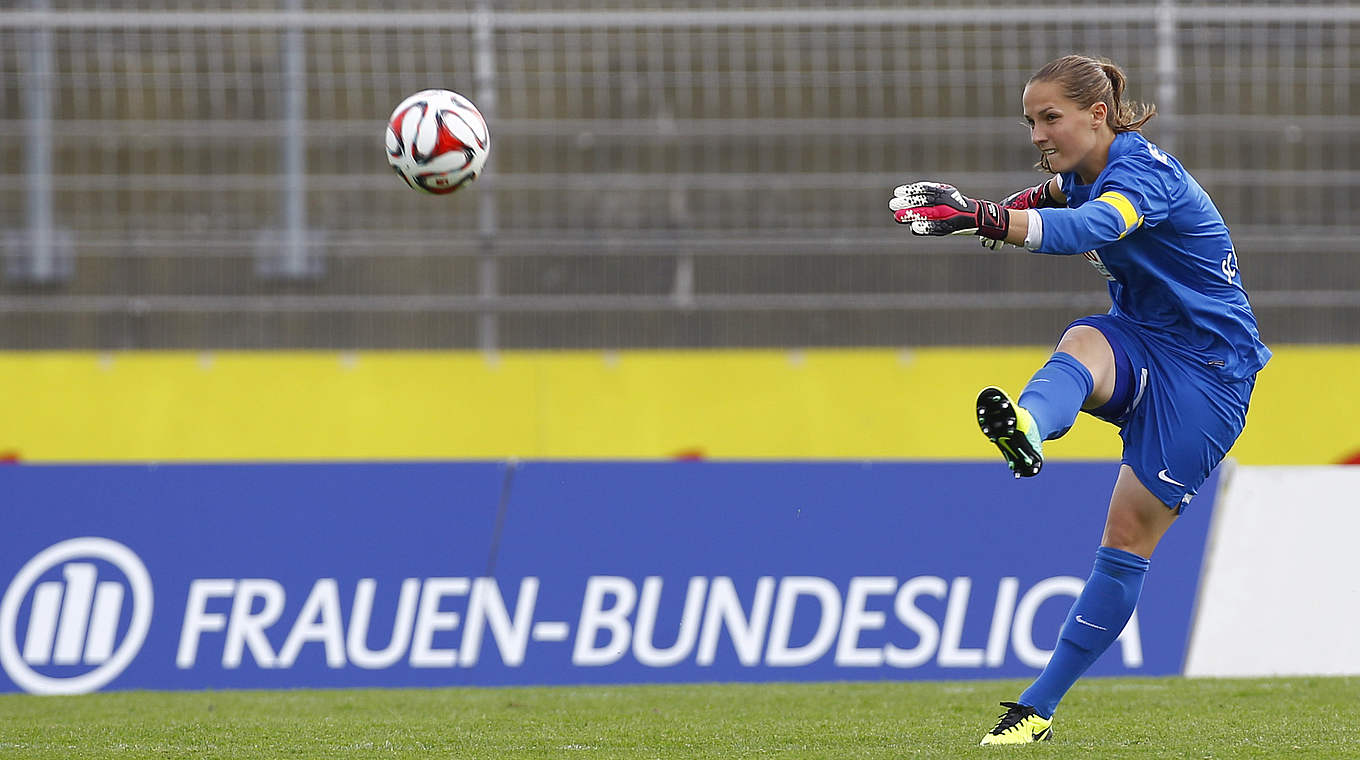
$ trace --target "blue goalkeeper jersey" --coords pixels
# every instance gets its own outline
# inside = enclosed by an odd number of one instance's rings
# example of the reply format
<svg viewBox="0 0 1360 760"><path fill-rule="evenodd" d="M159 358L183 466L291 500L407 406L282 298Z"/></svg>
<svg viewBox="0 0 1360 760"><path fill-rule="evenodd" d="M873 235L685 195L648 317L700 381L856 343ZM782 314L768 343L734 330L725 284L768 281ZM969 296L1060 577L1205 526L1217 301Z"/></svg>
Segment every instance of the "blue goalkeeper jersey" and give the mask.
<svg viewBox="0 0 1360 760"><path fill-rule="evenodd" d="M1109 150L1107 165L1092 185L1083 185L1075 172L1060 175L1061 188L1067 199L1068 209L1041 209L1042 237L1037 253L1084 254L1108 280L1112 306L1109 313L1129 320L1169 351L1193 363L1215 368L1231 379L1249 378L1265 365L1272 353L1260 340L1256 321L1244 289L1233 244L1223 218L1205 191L1174 157L1164 153L1137 132L1118 133Z"/></svg>

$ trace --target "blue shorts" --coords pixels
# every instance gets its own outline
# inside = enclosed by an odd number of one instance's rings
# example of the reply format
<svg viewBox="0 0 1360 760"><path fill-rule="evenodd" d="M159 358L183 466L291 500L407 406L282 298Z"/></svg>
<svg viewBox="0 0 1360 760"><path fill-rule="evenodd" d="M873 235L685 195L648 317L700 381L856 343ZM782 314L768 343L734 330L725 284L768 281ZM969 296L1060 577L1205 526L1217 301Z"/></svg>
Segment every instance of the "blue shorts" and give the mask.
<svg viewBox="0 0 1360 760"><path fill-rule="evenodd" d="M1155 339L1121 317L1106 314L1078 319L1068 326L1087 325L1100 330L1114 351L1116 368L1115 390L1109 403L1087 412L1120 427L1123 443L1122 464L1128 465L1144 486L1179 515L1237 439L1243 429L1255 376L1244 380L1223 380L1214 368L1185 361L1166 348L1159 348Z"/></svg>

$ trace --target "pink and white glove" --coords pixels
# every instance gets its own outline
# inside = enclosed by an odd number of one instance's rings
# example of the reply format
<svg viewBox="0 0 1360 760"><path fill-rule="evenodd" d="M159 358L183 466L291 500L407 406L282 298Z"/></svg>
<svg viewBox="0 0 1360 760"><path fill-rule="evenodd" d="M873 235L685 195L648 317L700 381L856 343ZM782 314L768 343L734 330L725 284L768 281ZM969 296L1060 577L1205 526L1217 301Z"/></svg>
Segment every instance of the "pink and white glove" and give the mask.
<svg viewBox="0 0 1360 760"><path fill-rule="evenodd" d="M964 196L952 185L934 182L917 182L897 187L889 205L898 223L910 225L911 232L916 235L933 236L972 234L995 240L1003 240L1009 229L1009 211L993 201L971 199Z"/></svg>

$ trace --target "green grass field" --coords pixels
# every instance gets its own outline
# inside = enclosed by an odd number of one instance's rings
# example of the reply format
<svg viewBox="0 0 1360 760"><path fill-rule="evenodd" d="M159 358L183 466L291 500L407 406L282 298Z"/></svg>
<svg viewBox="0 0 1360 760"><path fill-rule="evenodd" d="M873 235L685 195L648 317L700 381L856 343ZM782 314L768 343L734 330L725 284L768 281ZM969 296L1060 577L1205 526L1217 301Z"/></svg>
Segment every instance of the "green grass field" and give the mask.
<svg viewBox="0 0 1360 760"><path fill-rule="evenodd" d="M91 758L487 758L858 758L1026 756L1076 758L1147 757L1186 758L1360 758L1360 677L1230 680L1170 679L1093 679L1078 684L1058 712L1054 742L1026 747L981 748L975 745L1002 710L995 702L1014 697L1022 682L776 684L465 689L154 693L129 692L70 697L0 696L0 758Z"/></svg>

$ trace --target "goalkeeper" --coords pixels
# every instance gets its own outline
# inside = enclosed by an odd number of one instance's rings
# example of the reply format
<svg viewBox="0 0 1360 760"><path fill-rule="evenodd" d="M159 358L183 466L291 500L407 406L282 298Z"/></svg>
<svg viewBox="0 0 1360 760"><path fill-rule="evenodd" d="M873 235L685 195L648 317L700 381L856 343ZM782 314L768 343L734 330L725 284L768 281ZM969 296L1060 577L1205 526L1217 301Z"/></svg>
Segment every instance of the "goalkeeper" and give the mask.
<svg viewBox="0 0 1360 760"><path fill-rule="evenodd" d="M1021 98L1041 168L1055 176L1000 203L967 198L950 185L924 181L897 187L889 207L914 235L976 234L995 251L1002 241L1040 254L1084 255L1107 281L1112 303L1109 313L1078 319L1065 329L1051 357L1014 399L998 387L983 388L975 406L979 425L1018 478L1036 476L1043 466L1043 442L1063 436L1081 411L1119 426L1124 449L1092 573L1064 622L1052 657L1045 668L984 737L981 744L1013 744L1051 739L1053 715L1064 694L1121 632L1136 606L1155 546L1242 432L1256 374L1271 356L1258 333L1227 227L1210 198L1178 161L1145 139L1138 130L1155 114L1155 108L1125 102L1125 74L1110 61L1074 55L1051 61L1029 80Z"/></svg>

